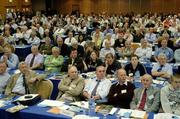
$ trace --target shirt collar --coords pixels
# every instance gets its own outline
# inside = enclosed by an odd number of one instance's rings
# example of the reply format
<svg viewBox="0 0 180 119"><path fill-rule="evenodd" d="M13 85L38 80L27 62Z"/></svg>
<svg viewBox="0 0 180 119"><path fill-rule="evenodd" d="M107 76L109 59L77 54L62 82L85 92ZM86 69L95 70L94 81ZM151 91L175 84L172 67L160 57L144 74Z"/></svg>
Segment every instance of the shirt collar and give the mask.
<svg viewBox="0 0 180 119"><path fill-rule="evenodd" d="M125 81L122 85L123 85L123 84L127 86L128 84L127 83L129 82ZM117 87L117 85L121 85L119 82L119 80L116 85Z"/></svg>

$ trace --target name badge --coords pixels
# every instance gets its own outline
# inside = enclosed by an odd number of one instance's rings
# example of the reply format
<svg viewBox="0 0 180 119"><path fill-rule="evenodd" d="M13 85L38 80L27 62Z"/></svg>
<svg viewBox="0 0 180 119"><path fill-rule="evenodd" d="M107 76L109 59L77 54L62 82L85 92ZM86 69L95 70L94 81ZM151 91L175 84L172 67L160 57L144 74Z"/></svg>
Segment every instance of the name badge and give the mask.
<svg viewBox="0 0 180 119"><path fill-rule="evenodd" d="M127 93L127 92L126 88L125 90L121 90L121 92L122 94Z"/></svg>
<svg viewBox="0 0 180 119"><path fill-rule="evenodd" d="M151 95L148 97L150 100L154 98L154 95Z"/></svg>

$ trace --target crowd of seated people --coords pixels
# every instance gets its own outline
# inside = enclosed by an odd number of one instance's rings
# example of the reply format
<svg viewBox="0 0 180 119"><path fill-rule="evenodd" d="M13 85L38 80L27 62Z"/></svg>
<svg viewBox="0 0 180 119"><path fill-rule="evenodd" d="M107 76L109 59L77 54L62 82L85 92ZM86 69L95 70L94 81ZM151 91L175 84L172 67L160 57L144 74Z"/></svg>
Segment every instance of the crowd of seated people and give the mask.
<svg viewBox="0 0 180 119"><path fill-rule="evenodd" d="M170 14L166 15L156 14L146 14L142 15L138 14L120 15L95 14L87 15L80 14L80 18L75 15L57 15L47 16L39 14L29 16L21 14L17 17L8 17L5 21L0 24L0 78L0 89L1 93L17 95L21 95L29 93L37 93L37 87L45 77L45 74L35 74L36 70L42 70L46 73L58 73L65 72L68 74L61 81L58 87L59 93L57 100L69 101L86 100L92 98L98 103L106 103L117 107L143 110L149 112L157 112L162 106L163 111L180 115L179 108L180 77L178 73L180 73L180 66L178 67L177 72L174 72L171 63L180 63L180 14ZM27 45L31 46L31 52L21 61L15 53L16 46ZM95 73L95 78L88 80L86 84L79 73L84 73L94 71ZM165 86L161 89L155 88L151 85L153 80L160 80L166 81ZM143 87L135 89L133 82L133 77L138 73L142 86ZM148 74L143 63L144 61L148 63L156 62L153 66L150 74ZM108 79L106 77L106 73L114 76L117 82L113 83ZM19 69L20 73L9 75L8 69ZM122 60L129 62L126 65L119 61ZM175 98L169 98L174 96L178 96ZM168 100L169 104L165 104ZM175 76L172 75L177 73Z"/></svg>

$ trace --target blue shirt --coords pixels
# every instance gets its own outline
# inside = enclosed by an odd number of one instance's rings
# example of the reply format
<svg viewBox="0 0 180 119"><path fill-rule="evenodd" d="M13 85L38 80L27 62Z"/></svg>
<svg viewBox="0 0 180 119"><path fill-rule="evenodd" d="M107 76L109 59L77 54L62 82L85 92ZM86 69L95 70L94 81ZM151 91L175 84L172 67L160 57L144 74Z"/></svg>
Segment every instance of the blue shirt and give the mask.
<svg viewBox="0 0 180 119"><path fill-rule="evenodd" d="M110 87L111 87L111 81L107 79L101 79L101 81L98 86L96 91L96 95L100 95L101 99L107 98L105 97L108 95ZM90 93L90 96L95 87L98 82L97 80L96 82L96 78L92 78L94 79L89 79L85 86L84 91L88 92L89 95Z"/></svg>
<svg viewBox="0 0 180 119"><path fill-rule="evenodd" d="M17 55L13 53L12 53L8 59L7 62L8 68L12 69L16 69L19 63L19 59ZM3 57L2 55L0 60L3 61Z"/></svg>
<svg viewBox="0 0 180 119"><path fill-rule="evenodd" d="M155 51L154 56L156 56L156 57L160 54L165 54L169 63L170 62L172 61L174 56L173 51L172 49L168 48L169 47L163 48L162 47L160 48L159 49Z"/></svg>

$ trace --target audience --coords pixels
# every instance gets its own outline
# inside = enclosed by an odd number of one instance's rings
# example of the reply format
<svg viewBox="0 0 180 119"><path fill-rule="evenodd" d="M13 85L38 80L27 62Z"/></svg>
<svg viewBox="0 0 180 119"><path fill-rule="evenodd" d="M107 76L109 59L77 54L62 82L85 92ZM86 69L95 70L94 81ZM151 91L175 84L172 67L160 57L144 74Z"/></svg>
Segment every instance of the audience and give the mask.
<svg viewBox="0 0 180 119"><path fill-rule="evenodd" d="M179 14L152 14L147 13L142 15L140 14L133 13L125 15L122 14L109 16L106 14L100 14L82 15L84 14L78 15L49 15L47 16L39 12L35 15L28 13L24 13L18 12L8 12L5 21L1 20L0 27L0 55L1 59L0 64L4 73L0 72L0 76L3 78L8 75L4 64L11 69L7 71L12 74L11 79L7 76L2 84L3 89L2 94L5 88L5 83L8 79L8 84L5 93L8 94L17 94L36 93L37 85L41 83L39 78L33 78L37 76L30 69L40 72L51 74L52 73L59 73L63 71L68 72L69 77L63 79L64 85L67 85L69 92L74 91L79 88L74 87L76 79L71 82L69 80L70 86L66 81L71 77L68 70L69 68L75 72L72 77L81 78L77 76L77 72L85 73L91 71L96 71L96 78L88 81L88 82L83 90L84 86L81 87L81 91L71 95L67 90L57 99L71 101L79 100L82 92L87 100L90 97L96 100L96 102L106 102L111 83L109 80L105 79L106 73L115 75L117 70L118 76L118 82L111 86L111 88L116 91L112 93L110 100L118 100L116 101L110 101L111 104L118 107L129 108L129 100L123 100L123 97L117 95L126 95L126 89L118 93L118 88L122 86L125 88L130 84L127 80L132 81L132 76L142 76L142 80L143 88L137 89L142 91L135 91L135 95L133 101L135 100L137 108L140 103L144 90L145 85L151 85L152 81L151 77L146 74L146 70L150 74L157 79L165 81L164 85L168 84L171 75L176 72L178 73L180 69L180 65L177 70L176 65L167 64L170 63L179 62L179 33L180 19ZM151 86L147 88L147 94L148 98L145 107L140 109L150 112L158 112L158 107L154 107L154 103L159 101L155 98L155 93L149 96L148 91L152 88ZM26 53L29 47L31 47L32 53L24 55L28 57L24 61L28 64L24 64L22 69L22 64L12 58L13 54L17 54L20 60L24 60L24 56L19 55L19 49L21 49L20 53ZM127 77L120 65L125 65L125 69L129 77ZM17 65L19 65L20 73L16 74L13 72L17 69ZM141 38L141 47L136 49L136 42L139 43ZM178 106L178 100L177 103L170 108L173 110ZM152 52L151 46L155 46L155 52ZM23 82L24 73L26 76L26 83ZM130 63L126 64L124 63L131 59ZM153 63L152 72L149 71ZM100 53L100 60L98 54L94 50ZM121 59L121 64L116 60ZM107 65L104 67L99 65L103 64ZM153 60L157 62L154 65ZM51 48L56 45L58 47ZM174 113L178 112L178 108ZM41 53L39 53L38 48L39 48ZM154 58L150 59L152 55ZM140 61L137 60L139 56ZM171 83L174 85L173 80ZM43 70L43 65L45 66ZM175 96L171 94L172 97Z"/></svg>

